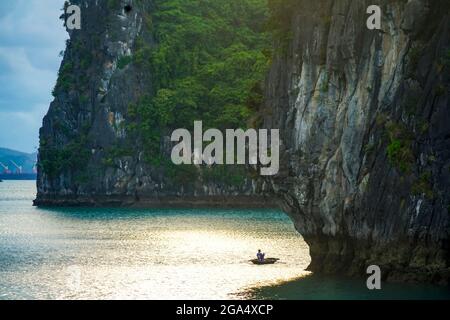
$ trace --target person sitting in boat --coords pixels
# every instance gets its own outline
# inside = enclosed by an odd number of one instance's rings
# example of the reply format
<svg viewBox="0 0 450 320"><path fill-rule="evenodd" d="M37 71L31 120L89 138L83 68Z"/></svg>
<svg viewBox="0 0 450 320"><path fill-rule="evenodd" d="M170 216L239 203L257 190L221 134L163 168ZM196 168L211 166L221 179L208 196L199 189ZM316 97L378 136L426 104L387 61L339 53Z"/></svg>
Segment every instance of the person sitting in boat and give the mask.
<svg viewBox="0 0 450 320"><path fill-rule="evenodd" d="M264 262L265 257L265 253L262 253L261 250L258 250L257 257L258 261L262 263Z"/></svg>

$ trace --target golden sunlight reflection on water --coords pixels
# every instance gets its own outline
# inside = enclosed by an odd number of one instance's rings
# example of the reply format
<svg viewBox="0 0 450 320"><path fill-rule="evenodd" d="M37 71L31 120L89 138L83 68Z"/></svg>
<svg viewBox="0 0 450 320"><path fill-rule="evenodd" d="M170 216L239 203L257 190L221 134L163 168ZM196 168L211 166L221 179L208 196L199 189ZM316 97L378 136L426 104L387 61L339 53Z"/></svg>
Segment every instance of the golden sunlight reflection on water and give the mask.
<svg viewBox="0 0 450 320"><path fill-rule="evenodd" d="M280 212L273 210L143 210L121 209L57 209L49 210L32 208L30 201L33 197L34 187L25 183L8 182L0 186L0 299L218 299L245 298L249 288L278 283L307 274L304 270L310 262L308 246L294 229L292 223ZM274 265L256 266L248 262L260 247L268 256L281 258L280 263Z"/></svg>

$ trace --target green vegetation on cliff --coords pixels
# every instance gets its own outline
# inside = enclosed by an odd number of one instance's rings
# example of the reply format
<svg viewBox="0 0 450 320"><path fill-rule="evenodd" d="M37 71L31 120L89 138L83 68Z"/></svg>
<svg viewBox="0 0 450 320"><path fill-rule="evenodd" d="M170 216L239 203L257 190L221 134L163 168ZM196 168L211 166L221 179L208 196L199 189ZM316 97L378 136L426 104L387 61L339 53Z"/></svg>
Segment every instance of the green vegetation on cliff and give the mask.
<svg viewBox="0 0 450 320"><path fill-rule="evenodd" d="M127 141L114 141L114 147L105 147L102 162L103 167L115 167L114 159L124 156L135 156L143 151L145 160L154 166L165 168L166 176L173 181L180 180L193 181L198 172L196 168L187 168L172 165L166 154L163 138L176 128L191 128L195 120L202 120L205 130L212 127L220 129L257 127L259 123L257 112L263 98L263 85L270 63L271 38L268 29L269 13L268 0L155 0L147 3L135 2L134 7L144 19L141 30L131 54L120 57L117 62L117 67L121 72L136 72L146 87L146 91L138 100L130 104L123 125L127 133ZM40 150L42 159L40 166L53 179L66 170L79 175L85 171L92 148L85 132L74 131L66 124L53 121L62 142L57 147L51 137L48 144L44 138ZM77 71L89 69L96 51L98 40L89 34L88 41L79 35L68 41L65 57L54 92L55 97L62 92L69 92L73 95L78 95L78 102L71 101L75 108L83 109L92 99L86 72ZM245 170L209 169L203 172L205 181L217 176L224 177L222 182L233 185L238 184L247 176ZM108 10L116 11L121 9L122 1L108 0L107 6ZM107 24L107 33L115 40L115 27ZM124 152L125 145L130 147Z"/></svg>
<svg viewBox="0 0 450 320"><path fill-rule="evenodd" d="M390 163L395 167L404 173L410 173L414 164L415 158L412 149L412 143L413 139L412 134L408 131L406 127L400 123L389 121L386 125L386 127L389 139L389 144L387 148L387 153Z"/></svg>
<svg viewBox="0 0 450 320"><path fill-rule="evenodd" d="M158 161L161 138L168 128L191 128L195 120L202 120L205 127L228 128L246 128L262 99L262 85L269 63L269 55L266 50L270 45L269 37L265 30L268 14L266 0L204 0L200 1L166 0L155 0L153 9L145 19L146 27L157 44L153 45L141 37L132 60L136 65L152 77L148 95L142 98L139 103L130 105L128 130L141 138L143 146L148 158L154 163Z"/></svg>

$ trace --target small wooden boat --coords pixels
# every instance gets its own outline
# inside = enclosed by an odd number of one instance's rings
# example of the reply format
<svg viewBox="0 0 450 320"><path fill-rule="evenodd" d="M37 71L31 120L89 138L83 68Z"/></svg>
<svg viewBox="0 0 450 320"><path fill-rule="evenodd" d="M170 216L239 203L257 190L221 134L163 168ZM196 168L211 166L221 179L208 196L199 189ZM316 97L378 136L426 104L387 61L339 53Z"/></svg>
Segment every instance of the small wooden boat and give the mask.
<svg viewBox="0 0 450 320"><path fill-rule="evenodd" d="M281 259L275 258L265 258L262 262L257 259L253 259L249 261L256 265L265 265L274 264Z"/></svg>

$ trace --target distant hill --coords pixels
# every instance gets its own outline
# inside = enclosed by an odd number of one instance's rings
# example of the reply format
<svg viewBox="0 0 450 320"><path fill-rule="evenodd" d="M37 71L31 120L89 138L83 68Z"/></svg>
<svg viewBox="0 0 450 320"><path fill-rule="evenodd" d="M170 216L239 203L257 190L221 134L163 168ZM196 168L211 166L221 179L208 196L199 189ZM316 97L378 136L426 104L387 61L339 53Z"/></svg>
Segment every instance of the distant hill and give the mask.
<svg viewBox="0 0 450 320"><path fill-rule="evenodd" d="M19 166L23 166L23 173L33 173L33 167L36 162L37 157L37 153L33 153L31 154L13 150L4 148L0 148L0 162L7 166L12 172L16 172L16 168L11 161L13 161ZM0 165L0 174L4 172L4 168Z"/></svg>

